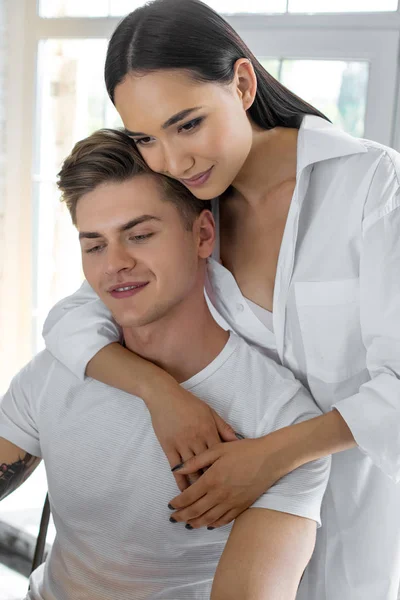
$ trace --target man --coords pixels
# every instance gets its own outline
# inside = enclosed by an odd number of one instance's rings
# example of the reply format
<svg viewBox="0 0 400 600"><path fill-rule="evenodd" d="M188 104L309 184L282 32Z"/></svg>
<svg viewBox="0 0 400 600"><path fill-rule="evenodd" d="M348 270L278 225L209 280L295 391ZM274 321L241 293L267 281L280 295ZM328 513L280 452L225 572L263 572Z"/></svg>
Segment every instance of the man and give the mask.
<svg viewBox="0 0 400 600"><path fill-rule="evenodd" d="M28 598L38 600L85 598L92 600L164 599L261 600L294 600L301 575L312 554L320 506L329 473L329 459L309 463L283 478L237 519L234 524L209 531L169 521L168 500L178 491L166 458L154 434L149 413L141 400L90 379L81 382L44 350L15 377L0 406L0 499L12 491L29 475L42 457L46 466L51 504L57 535L49 558L32 576ZM128 349L161 366L187 389L205 401L247 438L257 438L285 426L317 415L319 411L308 394L291 375L241 339L220 327L210 314L203 292L207 259L212 253L216 229L209 205L196 199L182 186L148 170L127 135L104 129L77 144L61 170L59 186L79 233L85 278L121 326ZM232 443L247 444L255 441L243 440Z"/></svg>

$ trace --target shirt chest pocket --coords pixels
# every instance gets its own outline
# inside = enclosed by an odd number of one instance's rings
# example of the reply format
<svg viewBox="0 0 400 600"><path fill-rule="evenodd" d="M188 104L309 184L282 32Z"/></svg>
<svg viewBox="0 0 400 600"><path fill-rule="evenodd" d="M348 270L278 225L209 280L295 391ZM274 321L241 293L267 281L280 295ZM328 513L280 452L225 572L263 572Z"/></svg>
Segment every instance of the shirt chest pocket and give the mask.
<svg viewBox="0 0 400 600"><path fill-rule="evenodd" d="M360 321L359 281L358 278L327 282L295 282L295 295L299 322L306 360L308 374L328 382L336 382L345 380L365 369L366 354L361 335Z"/></svg>

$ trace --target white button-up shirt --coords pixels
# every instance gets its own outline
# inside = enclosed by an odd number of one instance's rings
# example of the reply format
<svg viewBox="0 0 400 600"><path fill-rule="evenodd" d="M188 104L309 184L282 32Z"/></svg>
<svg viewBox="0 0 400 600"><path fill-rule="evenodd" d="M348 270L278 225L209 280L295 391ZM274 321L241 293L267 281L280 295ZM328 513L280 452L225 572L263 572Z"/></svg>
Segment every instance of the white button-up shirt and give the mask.
<svg viewBox="0 0 400 600"><path fill-rule="evenodd" d="M393 150L371 141L354 139L317 116L306 116L298 135L297 181L282 241L277 268L273 305L273 334L260 322L249 307L232 274L216 261L209 261L206 291L210 306L217 319L290 369L308 388L322 411L327 412L334 407L343 415L359 447L333 456L331 476L322 509L322 527L318 532L316 548L299 590L297 600L397 600L400 579L400 483L400 391L400 155ZM45 326L46 342L51 352L81 377L87 363L97 350L118 337L119 333L107 310L87 287L54 308Z"/></svg>

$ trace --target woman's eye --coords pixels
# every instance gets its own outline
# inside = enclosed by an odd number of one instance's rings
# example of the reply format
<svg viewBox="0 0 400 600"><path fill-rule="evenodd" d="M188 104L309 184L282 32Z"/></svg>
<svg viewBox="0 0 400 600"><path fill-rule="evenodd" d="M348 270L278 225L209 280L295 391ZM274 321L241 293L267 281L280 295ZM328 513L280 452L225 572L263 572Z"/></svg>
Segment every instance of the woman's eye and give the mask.
<svg viewBox="0 0 400 600"><path fill-rule="evenodd" d="M200 125L201 123L204 119L203 117L199 117L197 118L192 120L181 126L178 130L179 131L191 131Z"/></svg>
<svg viewBox="0 0 400 600"><path fill-rule="evenodd" d="M145 138L136 139L134 140L137 146L138 145L148 145L150 144L153 138L149 137L143 137Z"/></svg>

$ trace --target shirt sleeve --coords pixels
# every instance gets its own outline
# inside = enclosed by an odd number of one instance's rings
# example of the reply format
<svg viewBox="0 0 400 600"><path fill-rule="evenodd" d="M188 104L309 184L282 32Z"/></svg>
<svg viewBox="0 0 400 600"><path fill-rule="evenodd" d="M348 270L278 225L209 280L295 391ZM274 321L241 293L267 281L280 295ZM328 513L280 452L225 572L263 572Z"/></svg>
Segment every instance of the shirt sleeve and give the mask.
<svg viewBox="0 0 400 600"><path fill-rule="evenodd" d="M35 406L31 391L29 373L29 364L13 378L8 390L0 401L0 436L9 441L30 454L34 456L41 457L41 453Z"/></svg>
<svg viewBox="0 0 400 600"><path fill-rule="evenodd" d="M331 465L331 457L329 456L305 464L284 476L251 506L255 507L266 508L307 518L315 521L320 528L321 524L321 506L328 482ZM278 429L314 418L322 414L310 395L298 381L287 379L283 394L275 398L274 405L270 405L267 413L258 428L257 437L261 436ZM274 416L271 421L271 412Z"/></svg>
<svg viewBox="0 0 400 600"><path fill-rule="evenodd" d="M89 284L85 281L79 290L72 295L62 300L52 308L44 324L43 335L47 348L51 354L80 379L84 379L87 364L102 348L113 342L120 342L122 338L121 330L113 318L111 313L99 298Z"/></svg>
<svg viewBox="0 0 400 600"><path fill-rule="evenodd" d="M387 169L386 177L379 176L372 186L370 193L371 198L378 206L365 217L360 262L360 320L363 342L366 349L367 366L371 379L362 385L357 393L332 405L340 412L349 427L360 449L371 458L372 462L396 482L400 482L400 186L399 182L400 160L397 154L397 171L392 167L391 172Z"/></svg>

